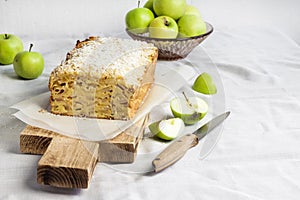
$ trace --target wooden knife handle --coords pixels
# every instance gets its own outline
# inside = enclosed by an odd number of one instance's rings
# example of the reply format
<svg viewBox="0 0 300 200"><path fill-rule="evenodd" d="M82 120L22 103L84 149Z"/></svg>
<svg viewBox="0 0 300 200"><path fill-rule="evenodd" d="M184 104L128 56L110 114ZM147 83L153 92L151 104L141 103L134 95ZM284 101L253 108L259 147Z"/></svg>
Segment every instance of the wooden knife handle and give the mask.
<svg viewBox="0 0 300 200"><path fill-rule="evenodd" d="M198 144L198 139L196 135L194 134L188 134L181 137L172 143L155 158L152 163L154 167L154 172L159 172L172 165L173 164L185 155L186 151L192 147L193 147Z"/></svg>

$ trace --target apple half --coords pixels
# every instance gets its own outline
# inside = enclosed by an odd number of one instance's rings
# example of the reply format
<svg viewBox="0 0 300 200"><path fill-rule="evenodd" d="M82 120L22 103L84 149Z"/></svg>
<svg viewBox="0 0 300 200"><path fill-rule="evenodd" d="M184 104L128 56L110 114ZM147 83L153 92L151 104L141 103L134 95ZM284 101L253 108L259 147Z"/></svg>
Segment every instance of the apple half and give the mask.
<svg viewBox="0 0 300 200"><path fill-rule="evenodd" d="M170 118L172 119L161 120L153 123L149 125L149 127L150 131L158 137L165 140L172 140L178 136L183 130L185 126L183 120L179 118Z"/></svg>
<svg viewBox="0 0 300 200"><path fill-rule="evenodd" d="M206 114L208 111L208 104L202 99L198 97L180 98L179 97L171 100L170 105L171 110L174 116L175 117L180 118L183 120L185 124L190 125L194 124L201 120Z"/></svg>

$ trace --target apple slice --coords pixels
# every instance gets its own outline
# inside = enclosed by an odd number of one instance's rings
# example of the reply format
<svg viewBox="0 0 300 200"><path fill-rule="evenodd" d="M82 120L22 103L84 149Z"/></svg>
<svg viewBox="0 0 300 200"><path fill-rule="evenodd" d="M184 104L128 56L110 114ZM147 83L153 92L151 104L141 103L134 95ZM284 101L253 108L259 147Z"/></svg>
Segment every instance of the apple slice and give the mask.
<svg viewBox="0 0 300 200"><path fill-rule="evenodd" d="M194 83L192 87L195 91L205 94L214 94L218 91L217 90L216 86L212 78L208 73L205 72L201 74L196 78Z"/></svg>
<svg viewBox="0 0 300 200"><path fill-rule="evenodd" d="M163 120L155 122L149 125L149 127L150 131L158 137L165 140L171 140L177 137L183 130L185 126L183 120L179 118L170 118L172 119Z"/></svg>
<svg viewBox="0 0 300 200"><path fill-rule="evenodd" d="M206 114L208 111L208 104L202 99L198 97L191 97L187 98L187 96L184 100L184 98L174 98L170 103L170 107L172 112L175 118L176 117L181 118L184 122L186 124L191 125L196 123L202 119Z"/></svg>

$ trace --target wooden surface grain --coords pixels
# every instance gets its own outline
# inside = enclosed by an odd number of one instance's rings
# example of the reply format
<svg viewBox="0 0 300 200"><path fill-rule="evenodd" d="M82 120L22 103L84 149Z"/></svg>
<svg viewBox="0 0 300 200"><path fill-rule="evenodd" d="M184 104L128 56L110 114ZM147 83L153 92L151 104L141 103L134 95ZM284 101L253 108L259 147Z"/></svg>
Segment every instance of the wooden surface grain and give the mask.
<svg viewBox="0 0 300 200"><path fill-rule="evenodd" d="M23 153L43 155L38 163L37 172L37 182L41 184L67 188L87 188L89 184L97 162L118 163L129 163L134 162L137 152L138 146L143 136L145 126L146 126L148 115L115 137L114 138L101 141L87 141L65 136L58 133L27 125L20 135L20 151Z"/></svg>

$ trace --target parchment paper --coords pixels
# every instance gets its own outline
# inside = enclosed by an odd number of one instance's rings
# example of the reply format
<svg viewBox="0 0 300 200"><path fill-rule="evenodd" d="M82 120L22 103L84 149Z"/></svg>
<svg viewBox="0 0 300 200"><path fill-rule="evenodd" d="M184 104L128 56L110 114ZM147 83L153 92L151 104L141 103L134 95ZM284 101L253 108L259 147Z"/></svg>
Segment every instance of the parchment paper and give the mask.
<svg viewBox="0 0 300 200"><path fill-rule="evenodd" d="M155 74L155 82L147 98L142 106L137 113L134 119L126 121L120 120L115 120L97 119L63 116L53 114L49 112L49 102L50 92L43 93L37 96L36 96L12 106L12 108L20 110L13 115L27 124L48 130L57 132L64 135L93 141L97 141L111 138L117 135L134 123L150 112L152 108L171 97L181 88L189 83L188 82L195 76L195 72L192 66L187 62L172 62L158 61Z"/></svg>

